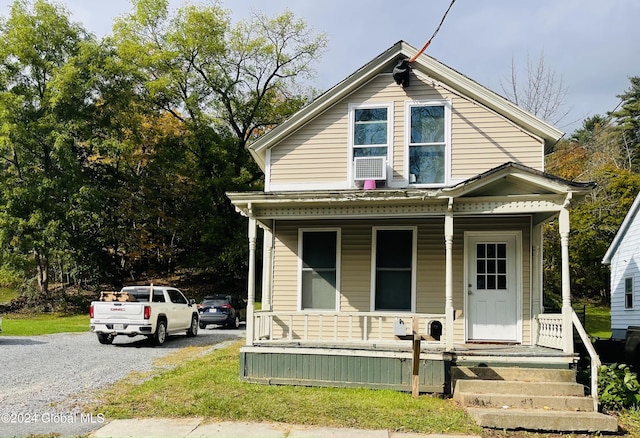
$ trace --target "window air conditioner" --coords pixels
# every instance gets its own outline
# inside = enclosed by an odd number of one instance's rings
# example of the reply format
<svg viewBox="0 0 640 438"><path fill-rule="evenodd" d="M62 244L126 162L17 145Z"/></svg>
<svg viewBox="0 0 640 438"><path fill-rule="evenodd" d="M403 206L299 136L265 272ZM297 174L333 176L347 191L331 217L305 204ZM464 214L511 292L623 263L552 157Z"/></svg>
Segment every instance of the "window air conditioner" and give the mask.
<svg viewBox="0 0 640 438"><path fill-rule="evenodd" d="M354 158L354 181L377 180L386 180L386 158L381 156L375 157L358 157Z"/></svg>

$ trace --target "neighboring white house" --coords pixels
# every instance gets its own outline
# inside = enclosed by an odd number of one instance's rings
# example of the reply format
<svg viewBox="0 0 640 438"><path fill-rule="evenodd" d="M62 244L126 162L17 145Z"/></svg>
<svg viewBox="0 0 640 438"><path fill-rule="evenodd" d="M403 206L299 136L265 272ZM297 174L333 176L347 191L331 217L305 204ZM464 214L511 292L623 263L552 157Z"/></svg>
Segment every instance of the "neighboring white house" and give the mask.
<svg viewBox="0 0 640 438"><path fill-rule="evenodd" d="M640 286L640 217L638 213L640 209L640 193L631 207L603 259L603 263L611 266L610 286L611 296L611 326L613 339L624 339L628 326L640 326L640 301L637 296Z"/></svg>

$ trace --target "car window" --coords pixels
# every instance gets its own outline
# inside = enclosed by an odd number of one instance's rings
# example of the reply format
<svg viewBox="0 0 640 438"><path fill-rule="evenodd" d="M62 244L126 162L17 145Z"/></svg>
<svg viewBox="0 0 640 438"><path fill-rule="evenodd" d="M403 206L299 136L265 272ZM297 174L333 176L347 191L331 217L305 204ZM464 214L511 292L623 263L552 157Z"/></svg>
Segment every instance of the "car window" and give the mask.
<svg viewBox="0 0 640 438"><path fill-rule="evenodd" d="M133 290L128 290L127 292L133 295L138 301L147 302L149 301L149 294L150 292L148 287L144 288L137 288ZM153 302L165 302L164 294L162 290L154 289L153 294Z"/></svg>
<svg viewBox="0 0 640 438"><path fill-rule="evenodd" d="M228 301L224 299L217 299L213 300L205 300L203 303L204 306L215 307L219 307L229 303L228 302Z"/></svg>
<svg viewBox="0 0 640 438"><path fill-rule="evenodd" d="M174 289L170 289L166 292L168 292L170 298L173 303L187 304L188 302L181 292L178 290Z"/></svg>

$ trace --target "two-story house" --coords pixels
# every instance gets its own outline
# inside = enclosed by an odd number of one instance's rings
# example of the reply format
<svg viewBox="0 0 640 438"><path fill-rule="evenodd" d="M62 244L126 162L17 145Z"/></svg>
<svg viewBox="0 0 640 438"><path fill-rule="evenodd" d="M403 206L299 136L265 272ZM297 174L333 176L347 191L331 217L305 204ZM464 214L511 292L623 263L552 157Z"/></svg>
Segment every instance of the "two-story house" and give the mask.
<svg viewBox="0 0 640 438"><path fill-rule="evenodd" d="M452 366L500 363L521 366L546 366L569 370L576 362L573 346L574 315L571 307L568 249L570 207L591 191L594 184L572 182L544 173L544 155L564 134L474 81L424 54L418 56L400 85L394 76L394 68L417 53L416 49L400 41L249 146L251 154L265 173L264 192L227 193L237 210L249 219L249 310L245 345L241 351L241 376L253 382L407 389L411 385L412 333L421 338L419 381L420 392L450 393ZM562 313L543 315L542 226L558 217L562 246ZM253 312L256 271L262 272L262 310ZM256 269L256 251L262 251L262 270ZM263 233L263 248L256 247L258 229Z"/></svg>

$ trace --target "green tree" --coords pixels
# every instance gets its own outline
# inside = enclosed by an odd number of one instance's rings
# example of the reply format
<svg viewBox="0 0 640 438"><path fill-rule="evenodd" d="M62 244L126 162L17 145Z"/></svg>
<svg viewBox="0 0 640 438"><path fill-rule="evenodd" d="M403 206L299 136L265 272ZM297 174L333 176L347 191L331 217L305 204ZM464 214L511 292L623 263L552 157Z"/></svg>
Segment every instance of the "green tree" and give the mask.
<svg viewBox="0 0 640 438"><path fill-rule="evenodd" d="M80 174L75 157L75 143L68 131L67 108L58 105L58 92L55 85L67 62L78 54L84 45L92 41L80 26L69 21L66 12L61 7L39 0L31 6L25 1L18 0L12 4L9 18L0 22L0 158L2 166L0 176L0 241L5 251L32 255L36 267L39 292L46 297L49 289L49 274L53 257L62 255L69 247L69 237L65 222L69 204L79 183Z"/></svg>
<svg viewBox="0 0 640 438"><path fill-rule="evenodd" d="M154 152L154 160L147 169L172 181L184 181L179 205L163 212L173 223L182 225L171 238L181 244L180 259L192 266L205 266L225 275L244 275L246 259L246 226L224 195L226 191L256 189L262 187L262 176L247 151L248 142L275 126L306 103L312 91L303 89L299 81L313 73L311 67L327 43L324 35L316 35L290 12L271 18L257 14L248 21L232 25L227 11L216 2L197 6L185 6L171 16L166 0L134 0L132 13L117 20L114 27L113 43L123 61L139 79L141 94L157 112L169 114L179 121L184 134L173 143L160 145ZM167 201L173 198L172 190L167 192Z"/></svg>
<svg viewBox="0 0 640 438"><path fill-rule="evenodd" d="M618 97L622 100L620 108L610 114L616 125L617 130L620 135L620 149L626 151L629 156L634 172L640 172L640 77L629 77L631 83L630 88Z"/></svg>
<svg viewBox="0 0 640 438"><path fill-rule="evenodd" d="M635 101L633 93L627 92L620 112L615 113L617 118L597 115L584 120L582 127L574 132L570 140L559 143L555 151L546 157L546 171L569 180L584 181L595 181L597 185L594 191L581 203L572 210L571 221L570 251L572 291L576 296L607 301L609 288L608 267L602 265L601 261L627 212L640 190L640 176L634 166L635 148L629 141L633 127L633 117L630 109ZM545 228L545 292L558 296L560 292L560 246L556 222Z"/></svg>

